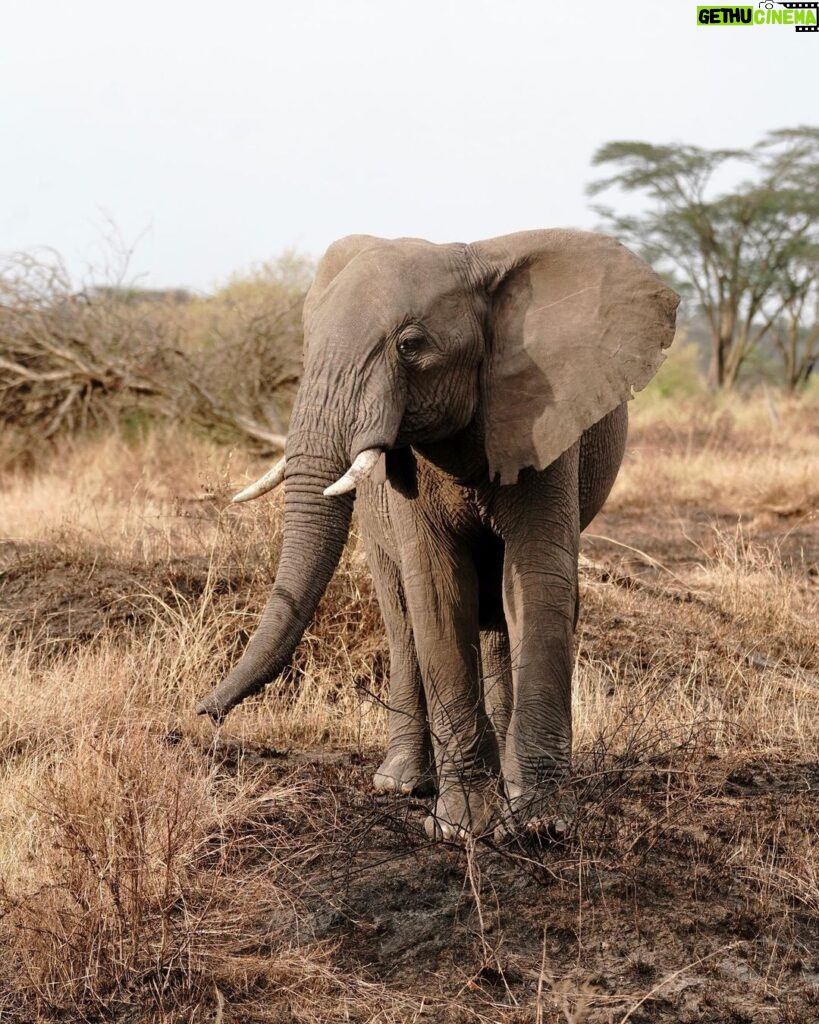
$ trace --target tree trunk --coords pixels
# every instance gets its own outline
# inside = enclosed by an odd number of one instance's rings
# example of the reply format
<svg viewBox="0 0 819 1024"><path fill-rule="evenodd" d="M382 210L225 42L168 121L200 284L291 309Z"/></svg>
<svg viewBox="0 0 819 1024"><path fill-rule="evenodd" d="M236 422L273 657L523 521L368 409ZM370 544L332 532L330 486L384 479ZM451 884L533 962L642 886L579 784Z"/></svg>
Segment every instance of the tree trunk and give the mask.
<svg viewBox="0 0 819 1024"><path fill-rule="evenodd" d="M712 343L711 356L708 373L708 382L710 390L718 390L723 387L725 375L725 341L719 333L712 336Z"/></svg>

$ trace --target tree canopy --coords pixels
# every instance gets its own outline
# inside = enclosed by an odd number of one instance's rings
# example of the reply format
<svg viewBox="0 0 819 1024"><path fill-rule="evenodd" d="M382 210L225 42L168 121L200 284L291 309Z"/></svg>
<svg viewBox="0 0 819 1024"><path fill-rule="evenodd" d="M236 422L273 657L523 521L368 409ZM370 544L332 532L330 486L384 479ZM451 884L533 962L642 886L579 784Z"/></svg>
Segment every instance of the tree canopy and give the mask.
<svg viewBox="0 0 819 1024"><path fill-rule="evenodd" d="M817 271L819 267L819 127L802 126L771 132L750 149L707 149L691 145L657 145L636 141L613 141L602 146L593 156L593 165L612 172L588 186L593 197L614 188L626 193L642 193L649 201L648 211L634 215L618 214L612 207L596 206L610 231L638 250L686 294L692 298L708 324L711 340L709 379L713 387L732 387L746 358L767 335L782 358L786 386L793 388L807 381L819 355ZM737 177L738 169L746 175L737 185L720 187L720 181Z"/></svg>

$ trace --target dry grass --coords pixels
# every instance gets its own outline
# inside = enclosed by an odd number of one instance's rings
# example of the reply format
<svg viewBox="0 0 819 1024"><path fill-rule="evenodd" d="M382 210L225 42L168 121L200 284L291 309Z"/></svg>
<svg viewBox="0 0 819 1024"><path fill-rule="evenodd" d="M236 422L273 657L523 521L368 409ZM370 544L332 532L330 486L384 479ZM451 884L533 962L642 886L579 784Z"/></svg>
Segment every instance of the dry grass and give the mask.
<svg viewBox="0 0 819 1024"><path fill-rule="evenodd" d="M3 706L0 715L0 1010L22 1020L464 1021L756 1020L759 1008L775 1007L778 1021L807 1021L819 1003L814 946L819 925L816 811L819 735L817 453L819 407L762 400L719 405L644 402L636 411L628 457L606 512L590 528L582 563L583 603L575 678L578 822L566 847L536 851L432 848L421 838L422 807L375 796L366 784L384 740L385 650L373 594L358 550L351 544L290 675L233 714L218 740L190 709L236 656L264 598L281 542L278 501L229 509L226 497L259 467L246 457L179 433L152 433L136 447L115 436L69 445L38 475L8 474L0 498L0 599L6 630L0 653Z"/></svg>

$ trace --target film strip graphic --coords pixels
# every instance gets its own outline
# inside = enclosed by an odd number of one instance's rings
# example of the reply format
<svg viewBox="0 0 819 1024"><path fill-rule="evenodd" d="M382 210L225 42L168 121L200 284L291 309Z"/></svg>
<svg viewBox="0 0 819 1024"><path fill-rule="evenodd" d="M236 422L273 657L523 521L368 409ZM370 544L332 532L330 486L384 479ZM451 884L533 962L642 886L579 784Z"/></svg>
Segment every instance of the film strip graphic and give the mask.
<svg viewBox="0 0 819 1024"><path fill-rule="evenodd" d="M819 0L815 0L815 2L785 2L783 3L778 1L780 6L790 10L804 10L809 9L813 10L817 24L809 25L795 25L796 32L811 32L816 33L819 28ZM769 5L765 4L766 8Z"/></svg>

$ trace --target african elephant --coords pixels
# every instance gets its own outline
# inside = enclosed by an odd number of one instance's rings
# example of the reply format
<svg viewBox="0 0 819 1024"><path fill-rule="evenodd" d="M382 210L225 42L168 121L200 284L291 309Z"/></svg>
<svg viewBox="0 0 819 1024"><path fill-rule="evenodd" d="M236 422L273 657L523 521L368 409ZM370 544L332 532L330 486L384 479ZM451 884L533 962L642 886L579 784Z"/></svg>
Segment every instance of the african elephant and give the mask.
<svg viewBox="0 0 819 1024"><path fill-rule="evenodd" d="M638 258L606 235L564 230L535 230L470 244L434 244L421 240L350 236L333 244L322 260L304 305L305 370L293 410L284 459L236 499L247 500L285 480L284 542L274 585L255 635L232 672L197 707L216 721L279 674L287 665L340 558L348 533L356 488L362 533L388 635L391 663L389 745L374 782L378 788L407 792L433 779L438 794L426 828L434 838L483 831L493 822L513 831L552 814L555 789L570 769L572 638L578 610L578 536L608 496L623 456L627 425L626 401L653 377L673 336L678 297Z"/></svg>

